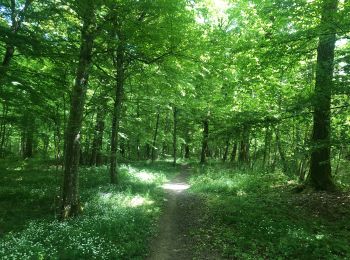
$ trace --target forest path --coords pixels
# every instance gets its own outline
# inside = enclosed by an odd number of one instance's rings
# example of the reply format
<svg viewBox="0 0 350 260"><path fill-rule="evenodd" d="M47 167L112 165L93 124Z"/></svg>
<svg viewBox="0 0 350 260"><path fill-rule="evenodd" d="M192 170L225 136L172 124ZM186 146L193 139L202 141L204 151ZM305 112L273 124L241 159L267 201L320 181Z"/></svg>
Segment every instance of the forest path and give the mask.
<svg viewBox="0 0 350 260"><path fill-rule="evenodd" d="M163 188L166 192L166 202L163 211L163 213L159 221L158 234L153 240L151 244L151 251L150 256L146 259L155 260L167 260L172 259L176 260L187 259L218 259L218 256L210 256L210 252L203 252L199 255L194 253L197 243L191 236L190 232L202 226L202 216L204 205L203 200L198 196L187 191L190 186L187 181L189 173L189 167L185 165L182 168L181 173L170 182L163 185Z"/></svg>

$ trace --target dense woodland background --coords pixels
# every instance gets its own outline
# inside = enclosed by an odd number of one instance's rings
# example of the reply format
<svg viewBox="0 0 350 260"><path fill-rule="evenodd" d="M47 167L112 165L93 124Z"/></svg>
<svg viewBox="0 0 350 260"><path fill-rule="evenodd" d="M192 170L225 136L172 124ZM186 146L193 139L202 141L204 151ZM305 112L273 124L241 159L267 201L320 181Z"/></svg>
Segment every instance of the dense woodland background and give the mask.
<svg viewBox="0 0 350 260"><path fill-rule="evenodd" d="M48 170L55 180L55 211L61 220L82 214L79 185L79 168L102 167L109 180L102 179L116 185L123 183L123 174L119 163L171 160L175 166L178 161L197 161L204 165L221 161L225 168L249 171L258 171L296 181L294 189L300 191L311 189L333 191L347 190L350 182L350 87L350 4L348 0L230 0L157 0L153 1L105 0L49 0L45 1L25 0L0 0L0 154L3 171L14 169L34 161ZM4 186L11 179L5 173ZM1 219L6 223L7 216L5 212Z"/></svg>

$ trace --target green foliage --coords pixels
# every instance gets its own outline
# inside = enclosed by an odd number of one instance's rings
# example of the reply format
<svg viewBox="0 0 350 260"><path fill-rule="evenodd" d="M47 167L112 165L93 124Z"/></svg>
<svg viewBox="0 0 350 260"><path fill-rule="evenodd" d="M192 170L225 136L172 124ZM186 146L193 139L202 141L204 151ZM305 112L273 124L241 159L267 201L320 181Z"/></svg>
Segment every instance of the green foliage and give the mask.
<svg viewBox="0 0 350 260"><path fill-rule="evenodd" d="M348 221L346 217L350 212L342 202L347 194L327 195L322 193L310 194L296 194L291 191L292 183L284 175L234 170L226 170L219 167L211 167L204 170L204 175L194 175L191 181L192 185L191 190L205 197L209 208L206 218L205 228L194 232L196 236L201 237L202 242L198 250L209 247L214 251L221 253L224 258L255 259L346 259L350 257L349 237L349 230L344 229Z"/></svg>
<svg viewBox="0 0 350 260"><path fill-rule="evenodd" d="M163 201L163 191L158 187L178 170L169 163L157 163L153 165L142 163L121 166L121 186L117 187L108 184L108 172L106 167L92 168L85 168L80 171L80 177L82 193L83 216L64 222L57 221L53 216L56 207L55 200L59 192L56 188L59 181L56 177L60 173L52 169L42 170L43 162L27 161L8 162L2 161L2 165L6 165L2 170L1 183L2 187L0 197L1 204L0 227L6 227L5 234L1 239L0 254L0 259L121 259L141 259L147 254L148 240L155 230L155 221L160 213L160 207Z"/></svg>

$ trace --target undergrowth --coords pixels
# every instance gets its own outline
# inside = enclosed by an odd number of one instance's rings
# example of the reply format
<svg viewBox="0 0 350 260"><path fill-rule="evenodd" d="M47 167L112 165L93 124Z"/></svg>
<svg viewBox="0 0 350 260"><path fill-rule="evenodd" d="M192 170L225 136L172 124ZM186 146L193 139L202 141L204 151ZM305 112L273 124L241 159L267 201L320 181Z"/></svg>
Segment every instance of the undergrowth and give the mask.
<svg viewBox="0 0 350 260"><path fill-rule="evenodd" d="M55 167L44 166L40 163L27 161L2 162L0 181L1 190L0 195L0 259L142 259L147 255L149 237L154 233L156 220L160 212L160 207L162 203L163 193L159 186L179 170L168 163L161 162L153 164L137 163L121 166L120 181L120 186L109 185L108 172L106 167L83 168L80 172L80 185L82 205L84 209L82 216L65 222L59 222L56 215L59 204L61 177L61 171L56 172Z"/></svg>
<svg viewBox="0 0 350 260"><path fill-rule="evenodd" d="M193 234L202 242L196 250L210 249L219 253L223 258L232 259L350 259L350 231L349 227L350 213L349 203L350 197L348 193L330 194L323 193L301 194L292 193L293 182L282 174L274 173L244 171L229 169L217 166L210 166L205 168L196 167L191 179L191 191L204 197L207 203L206 224Z"/></svg>

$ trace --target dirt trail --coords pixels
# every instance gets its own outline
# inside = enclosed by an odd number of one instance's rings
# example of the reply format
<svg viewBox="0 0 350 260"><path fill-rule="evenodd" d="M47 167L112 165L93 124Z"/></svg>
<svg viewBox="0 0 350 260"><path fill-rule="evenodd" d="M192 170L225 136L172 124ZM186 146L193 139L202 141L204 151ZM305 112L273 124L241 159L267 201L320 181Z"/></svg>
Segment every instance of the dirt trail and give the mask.
<svg viewBox="0 0 350 260"><path fill-rule="evenodd" d="M172 181L164 185L163 187L166 192L166 200L165 207L159 222L159 227L158 236L154 238L151 244L151 253L148 259L157 260L165 260L172 259L176 260L187 259L218 259L217 257L211 256L207 253L203 252L201 255L195 254L196 241L190 236L190 232L201 226L203 202L199 197L188 192L187 189L190 187L187 182L188 169L185 165L180 174Z"/></svg>

